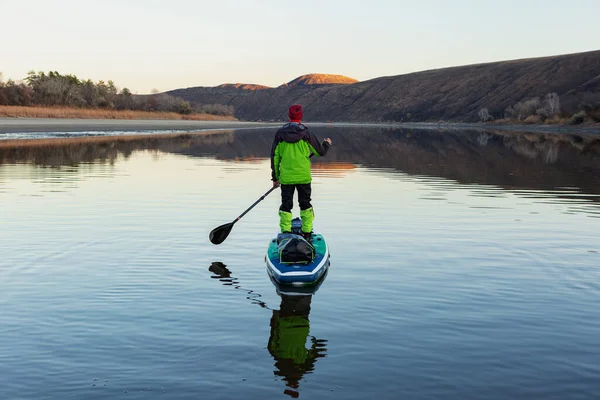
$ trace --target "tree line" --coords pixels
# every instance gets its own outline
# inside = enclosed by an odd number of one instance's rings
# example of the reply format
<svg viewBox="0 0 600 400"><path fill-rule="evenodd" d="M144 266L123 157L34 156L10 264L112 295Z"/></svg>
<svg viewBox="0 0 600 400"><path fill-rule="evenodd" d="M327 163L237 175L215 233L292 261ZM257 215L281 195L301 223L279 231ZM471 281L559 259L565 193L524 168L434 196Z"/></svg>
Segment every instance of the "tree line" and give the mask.
<svg viewBox="0 0 600 400"><path fill-rule="evenodd" d="M29 106L59 106L79 108L95 108L113 110L128 110L174 112L182 114L203 113L217 115L233 115L234 107L220 104L205 104L193 106L187 101L177 97L166 94L156 93L149 95L134 95L127 87L119 90L112 80L94 82L89 79L83 80L72 74L64 75L56 71L44 72L30 71L25 79L19 82L10 79L4 83L0 72L0 105Z"/></svg>
<svg viewBox="0 0 600 400"><path fill-rule="evenodd" d="M575 111L572 106L568 107L569 111L562 109L559 95L556 93L548 93L544 98L539 97L527 98L505 108L503 115L505 121L514 121L528 123L554 123L558 122L576 125L589 121L595 123L600 122L600 103L581 102ZM477 111L480 122L485 122L494 121L494 115L493 117L486 106Z"/></svg>

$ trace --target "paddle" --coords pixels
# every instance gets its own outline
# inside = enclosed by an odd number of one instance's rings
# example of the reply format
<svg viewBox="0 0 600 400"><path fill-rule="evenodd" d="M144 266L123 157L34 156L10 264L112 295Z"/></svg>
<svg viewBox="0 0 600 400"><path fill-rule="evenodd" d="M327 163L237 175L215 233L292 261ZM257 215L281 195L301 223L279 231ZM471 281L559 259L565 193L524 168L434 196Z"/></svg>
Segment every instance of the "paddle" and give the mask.
<svg viewBox="0 0 600 400"><path fill-rule="evenodd" d="M247 213L275 189L280 186L274 186L262 196L253 204L247 209L237 218L233 222L222 225L212 230L209 235L209 239L213 244L217 245L222 243L228 236L232 229L234 224L238 221ZM309 157L311 159L314 155L312 152Z"/></svg>
<svg viewBox="0 0 600 400"><path fill-rule="evenodd" d="M230 223L224 224L212 230L209 235L209 238L212 243L216 245L221 244L228 236L232 229L234 224L237 222L247 213L253 208L268 195L278 187L273 187L268 191L255 202L238 217Z"/></svg>

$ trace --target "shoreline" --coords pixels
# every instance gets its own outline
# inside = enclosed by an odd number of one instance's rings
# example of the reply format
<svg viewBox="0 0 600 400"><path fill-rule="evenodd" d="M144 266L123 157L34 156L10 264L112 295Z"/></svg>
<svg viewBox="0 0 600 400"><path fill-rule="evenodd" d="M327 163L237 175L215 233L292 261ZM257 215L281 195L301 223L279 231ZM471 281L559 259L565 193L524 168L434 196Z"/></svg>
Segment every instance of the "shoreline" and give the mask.
<svg viewBox="0 0 600 400"><path fill-rule="evenodd" d="M72 133L117 132L111 137L127 135L127 132L136 132L136 135L176 134L200 132L210 130L226 130L270 128L278 126L286 122L260 122L215 120L211 121L199 120L159 120L153 119L143 120L121 119L55 118L0 118L0 141L13 139L2 139L3 134L24 134L23 140L32 140L25 137L27 133ZM600 124L592 125L540 125L518 124L421 122L409 123L347 122L335 122L305 121L308 127L319 127L323 128L332 127L417 129L428 130L443 130L488 131L495 130L540 133L600 134Z"/></svg>
<svg viewBox="0 0 600 400"><path fill-rule="evenodd" d="M309 126L340 127L385 127L401 129L443 130L487 131L496 130L541 133L570 133L593 134L600 134L600 124L590 125L542 125L520 124L469 123L453 122L444 123L438 122L416 122L412 123L408 122L387 123L351 122L305 122Z"/></svg>
<svg viewBox="0 0 600 400"><path fill-rule="evenodd" d="M267 127L274 125L267 123L216 120L212 121L196 120L139 120L91 119L84 119L68 118L64 119L52 118L0 118L0 141L3 134L14 133L38 133L49 132L58 133L81 132L123 132L150 131L155 134L164 133L177 133L196 132L205 130L228 129L243 129Z"/></svg>

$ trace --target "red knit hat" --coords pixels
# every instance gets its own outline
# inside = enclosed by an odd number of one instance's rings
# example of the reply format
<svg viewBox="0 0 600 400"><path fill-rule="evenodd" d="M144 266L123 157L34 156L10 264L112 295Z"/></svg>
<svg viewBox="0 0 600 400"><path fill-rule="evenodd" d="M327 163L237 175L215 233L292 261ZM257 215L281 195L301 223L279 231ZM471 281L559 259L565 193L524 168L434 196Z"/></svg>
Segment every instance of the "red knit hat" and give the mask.
<svg viewBox="0 0 600 400"><path fill-rule="evenodd" d="M289 107L288 115L291 121L301 121L303 116L303 111L302 106L298 104L295 104Z"/></svg>

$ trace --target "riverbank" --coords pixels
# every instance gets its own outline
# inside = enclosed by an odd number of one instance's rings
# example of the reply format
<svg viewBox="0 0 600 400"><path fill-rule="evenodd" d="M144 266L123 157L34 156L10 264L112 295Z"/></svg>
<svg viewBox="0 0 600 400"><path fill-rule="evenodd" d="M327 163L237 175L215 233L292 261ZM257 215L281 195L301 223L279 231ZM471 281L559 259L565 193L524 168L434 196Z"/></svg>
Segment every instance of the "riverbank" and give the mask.
<svg viewBox="0 0 600 400"><path fill-rule="evenodd" d="M0 139L6 139L21 138L25 139L32 138L38 138L34 133L79 133L90 134L99 133L117 135L131 133L141 134L176 133L223 129L244 129L266 127L274 125L265 123L230 121L202 121L180 120L122 120L100 119L65 119L43 118L0 118ZM6 134L13 134L11 137Z"/></svg>
<svg viewBox="0 0 600 400"><path fill-rule="evenodd" d="M198 114L198 113L186 115L173 112L159 112L124 110L113 110L59 107L16 106L8 106L2 105L0 108L0 118L55 118L62 119L66 118L85 119L107 119L130 120L187 120L210 121L238 121L232 116L227 116L207 114Z"/></svg>
<svg viewBox="0 0 600 400"><path fill-rule="evenodd" d="M402 122L392 123L370 123L348 122L314 123L306 122L307 126L356 127L383 127L403 129L447 130L492 131L490 130L503 131L511 131L541 133L568 133L591 134L600 134L600 124L588 125L556 125L558 124L546 125L516 124L474 123L457 123L435 122L424 122L406 123Z"/></svg>
<svg viewBox="0 0 600 400"><path fill-rule="evenodd" d="M25 118L0 118L0 141L12 139L38 139L46 137L35 134L52 133L54 138L56 133L68 135L72 133L81 136L89 136L98 135L109 136L159 134L173 134L211 130L272 128L280 126L283 122L208 121L178 120L117 120L113 119ZM540 133L600 134L600 124L592 125L528 125L484 123L373 123L313 122L309 121L305 124L311 128L326 128L331 127L378 128L440 130L465 131L510 131Z"/></svg>
<svg viewBox="0 0 600 400"><path fill-rule="evenodd" d="M455 124L437 124L441 127L435 128L436 129L463 129L474 129L484 131L489 130L512 131L528 132L551 133L569 133L592 134L600 134L600 124L580 125L541 124L521 124L499 123L480 123L464 124L459 123Z"/></svg>

